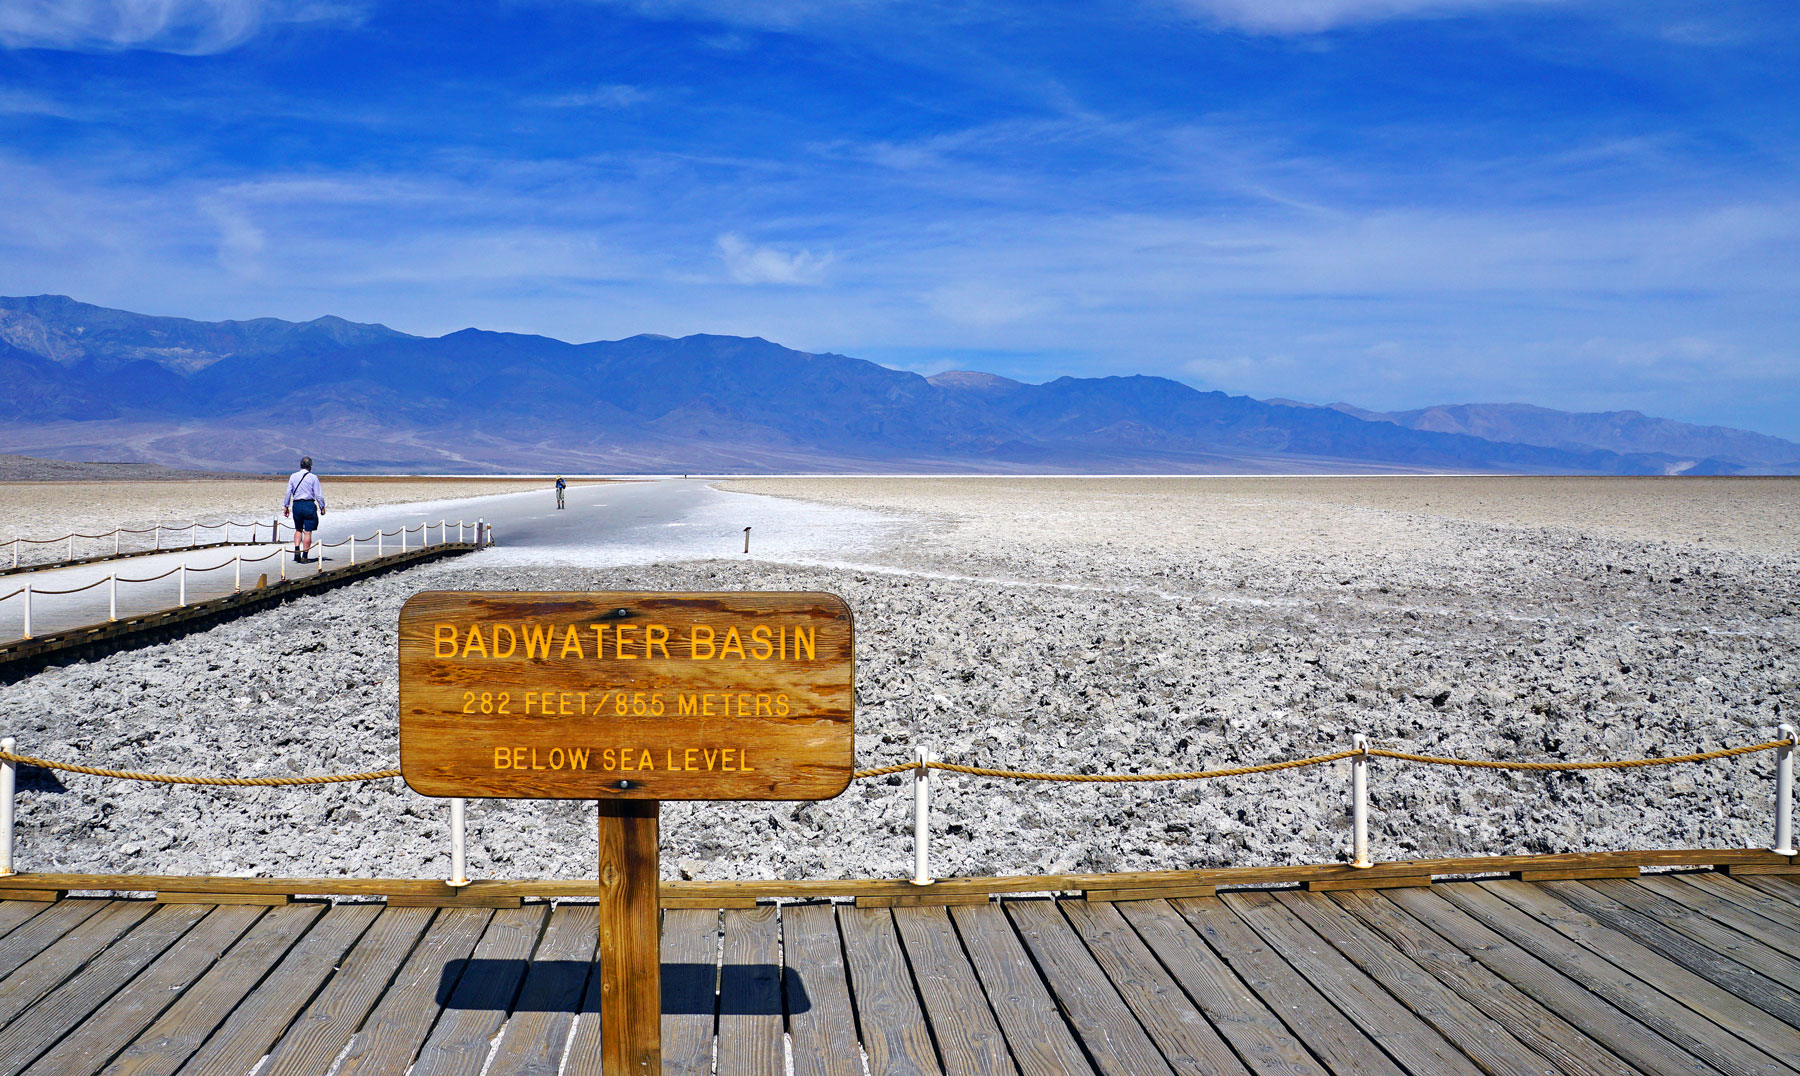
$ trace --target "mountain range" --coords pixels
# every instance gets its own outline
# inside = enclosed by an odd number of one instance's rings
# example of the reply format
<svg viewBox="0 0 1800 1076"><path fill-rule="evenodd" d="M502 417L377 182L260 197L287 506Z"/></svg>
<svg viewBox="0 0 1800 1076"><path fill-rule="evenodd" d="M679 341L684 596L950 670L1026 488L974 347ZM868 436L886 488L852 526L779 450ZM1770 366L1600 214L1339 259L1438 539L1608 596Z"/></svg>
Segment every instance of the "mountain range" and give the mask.
<svg viewBox="0 0 1800 1076"><path fill-rule="evenodd" d="M967 370L926 377L842 355L799 352L756 337L646 335L574 345L545 337L468 329L432 339L336 318L204 322L131 313L47 295L0 300L0 450L58 459L132 461L226 470L285 470L302 451L332 471L535 472L1075 471L1124 473L1461 472L1636 474L1800 473L1800 444L1746 431L1680 423L1629 412L1577 414L1518 404L1470 404L1392 413L1207 392L1161 377L1060 378L1038 385Z"/></svg>

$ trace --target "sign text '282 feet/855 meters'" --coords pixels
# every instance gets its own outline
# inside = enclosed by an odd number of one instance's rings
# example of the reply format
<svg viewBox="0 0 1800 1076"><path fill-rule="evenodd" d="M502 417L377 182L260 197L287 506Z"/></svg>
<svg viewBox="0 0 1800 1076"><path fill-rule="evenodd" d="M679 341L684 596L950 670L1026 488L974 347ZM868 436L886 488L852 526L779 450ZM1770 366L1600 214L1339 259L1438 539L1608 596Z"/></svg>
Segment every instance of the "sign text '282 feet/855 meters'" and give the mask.
<svg viewBox="0 0 1800 1076"><path fill-rule="evenodd" d="M686 799L822 799L844 789L853 767L854 646L851 612L841 598L825 593L424 592L408 600L399 616L401 766L408 785L425 795L474 797Z"/></svg>

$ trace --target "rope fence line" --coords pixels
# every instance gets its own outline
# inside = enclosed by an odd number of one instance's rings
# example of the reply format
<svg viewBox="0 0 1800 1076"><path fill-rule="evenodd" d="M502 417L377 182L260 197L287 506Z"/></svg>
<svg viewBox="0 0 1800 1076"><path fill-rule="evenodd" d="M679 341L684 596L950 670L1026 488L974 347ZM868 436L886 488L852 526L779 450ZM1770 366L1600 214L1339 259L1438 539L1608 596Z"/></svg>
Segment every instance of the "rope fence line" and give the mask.
<svg viewBox="0 0 1800 1076"><path fill-rule="evenodd" d="M1793 842L1792 820L1795 746L1800 746L1800 734L1793 725L1781 724L1779 739L1709 751L1654 757L1556 762L1507 761L1430 755L1372 747L1360 733L1349 750L1253 765L1194 771L1145 774L1075 774L985 768L938 761L924 748L917 749L914 761L853 771L852 779L860 780L910 772L914 780L914 884L929 885L935 881L929 869L929 798L932 770L988 778L1080 783L1133 783L1212 779L1296 770L1351 759L1353 869L1374 866L1369 850L1367 786L1367 762L1372 758L1456 768L1538 772L1627 769L1701 763L1777 750L1773 854L1792 857L1800 855ZM287 787L387 780L403 776L398 768L344 774L255 777L228 777L162 774L67 763L14 752L15 739L0 736L0 876L12 873L14 801L17 766L22 764L57 771L140 782L196 786ZM451 798L452 886L467 884L462 865L466 860L465 800Z"/></svg>
<svg viewBox="0 0 1800 1076"><path fill-rule="evenodd" d="M938 761L910 762L854 771L851 778L860 780L925 769L992 778L1078 783L1138 783L1226 778L1310 767L1360 756L1388 758L1424 764L1469 768L1536 771L1624 769L1711 761L1795 746L1794 737L1700 753L1632 759L1567 762L1514 762L1421 755L1378 748L1354 749L1262 764L1208 770L1146 774L1084 774L1023 771L977 767ZM103 768L56 761L0 750L0 761L25 764L47 769L143 782L200 785L244 785L267 786L325 784L388 779L401 776L401 769L391 769L350 774L269 778L251 778L172 775Z"/></svg>

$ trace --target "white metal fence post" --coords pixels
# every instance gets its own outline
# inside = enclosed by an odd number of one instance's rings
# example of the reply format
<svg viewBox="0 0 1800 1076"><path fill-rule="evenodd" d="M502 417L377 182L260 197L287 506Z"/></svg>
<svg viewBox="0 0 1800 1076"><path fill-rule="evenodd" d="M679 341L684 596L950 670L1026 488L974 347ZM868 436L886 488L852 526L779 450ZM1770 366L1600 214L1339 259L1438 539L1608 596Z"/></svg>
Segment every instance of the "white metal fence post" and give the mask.
<svg viewBox="0 0 1800 1076"><path fill-rule="evenodd" d="M1798 854L1793 844L1792 823L1794 768L1794 756L1796 729L1794 725L1785 723L1779 726L1779 732L1788 742L1777 749L1777 776L1775 834L1772 849L1777 854L1791 856Z"/></svg>
<svg viewBox="0 0 1800 1076"><path fill-rule="evenodd" d="M355 565L356 547L356 540L353 533L349 537L349 564Z"/></svg>
<svg viewBox="0 0 1800 1076"><path fill-rule="evenodd" d="M241 592L241 555L236 555L233 560L234 570L234 592Z"/></svg>
<svg viewBox="0 0 1800 1076"><path fill-rule="evenodd" d="M23 628L22 632L23 638L28 639L33 638L32 627L32 584L26 580L23 590Z"/></svg>
<svg viewBox="0 0 1800 1076"><path fill-rule="evenodd" d="M19 550L20 540L16 538L9 543L12 547L11 567L17 569L19 562Z"/></svg>
<svg viewBox="0 0 1800 1076"><path fill-rule="evenodd" d="M916 750L913 787L914 793L915 869L911 882L916 885L932 885L933 879L929 867L929 829L930 767L931 755L928 749L921 747Z"/></svg>
<svg viewBox="0 0 1800 1076"><path fill-rule="evenodd" d="M71 531L68 541L68 546L67 559L71 561L75 559L75 534Z"/></svg>
<svg viewBox="0 0 1800 1076"><path fill-rule="evenodd" d="M0 876L15 874L14 863L15 800L17 764L10 760L0 761ZM16 742L12 736L0 738L0 750L10 754L15 752Z"/></svg>
<svg viewBox="0 0 1800 1076"><path fill-rule="evenodd" d="M407 528L403 525L399 530L400 531L401 547L400 551L403 555L406 552Z"/></svg>
<svg viewBox="0 0 1800 1076"><path fill-rule="evenodd" d="M486 544L486 529L484 517L478 519L476 526L476 544L479 546Z"/></svg>
<svg viewBox="0 0 1800 1076"><path fill-rule="evenodd" d="M178 606L185 606L186 602L185 594L186 574L186 566L185 562L178 566L177 577L178 575Z"/></svg>
<svg viewBox="0 0 1800 1076"><path fill-rule="evenodd" d="M452 850L452 876L446 883L453 887L460 887L468 884L466 873L466 805L463 797L454 797L450 799Z"/></svg>
<svg viewBox="0 0 1800 1076"><path fill-rule="evenodd" d="M155 543L154 548L160 552L161 546L161 527L159 523L155 528Z"/></svg>
<svg viewBox="0 0 1800 1076"><path fill-rule="evenodd" d="M115 556L121 552L121 528L115 528L114 534L115 540Z"/></svg>
<svg viewBox="0 0 1800 1076"><path fill-rule="evenodd" d="M1352 758L1353 859L1351 866L1357 868L1366 868L1373 865L1369 853L1367 805L1367 775L1368 745L1366 737L1360 733L1353 736L1353 747L1361 753Z"/></svg>
<svg viewBox="0 0 1800 1076"><path fill-rule="evenodd" d="M109 623L117 620L117 578L116 571L109 574Z"/></svg>
<svg viewBox="0 0 1800 1076"><path fill-rule="evenodd" d="M384 533L378 528L376 536L377 548L377 556L379 560L384 554Z"/></svg>

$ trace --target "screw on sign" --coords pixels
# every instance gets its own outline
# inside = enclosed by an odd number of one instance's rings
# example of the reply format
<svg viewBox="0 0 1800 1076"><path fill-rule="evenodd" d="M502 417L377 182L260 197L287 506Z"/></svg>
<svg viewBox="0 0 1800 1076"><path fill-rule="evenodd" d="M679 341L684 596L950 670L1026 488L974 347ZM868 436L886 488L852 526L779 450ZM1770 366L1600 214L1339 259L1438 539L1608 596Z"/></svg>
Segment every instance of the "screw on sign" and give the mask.
<svg viewBox="0 0 1800 1076"><path fill-rule="evenodd" d="M854 757L854 635L851 611L841 598L826 593L423 592L406 602L399 620L401 766L409 787L428 796L595 799L599 806L599 898L603 1071L611 1076L660 1076L659 804L661 800L818 800L840 795L851 779Z"/></svg>

